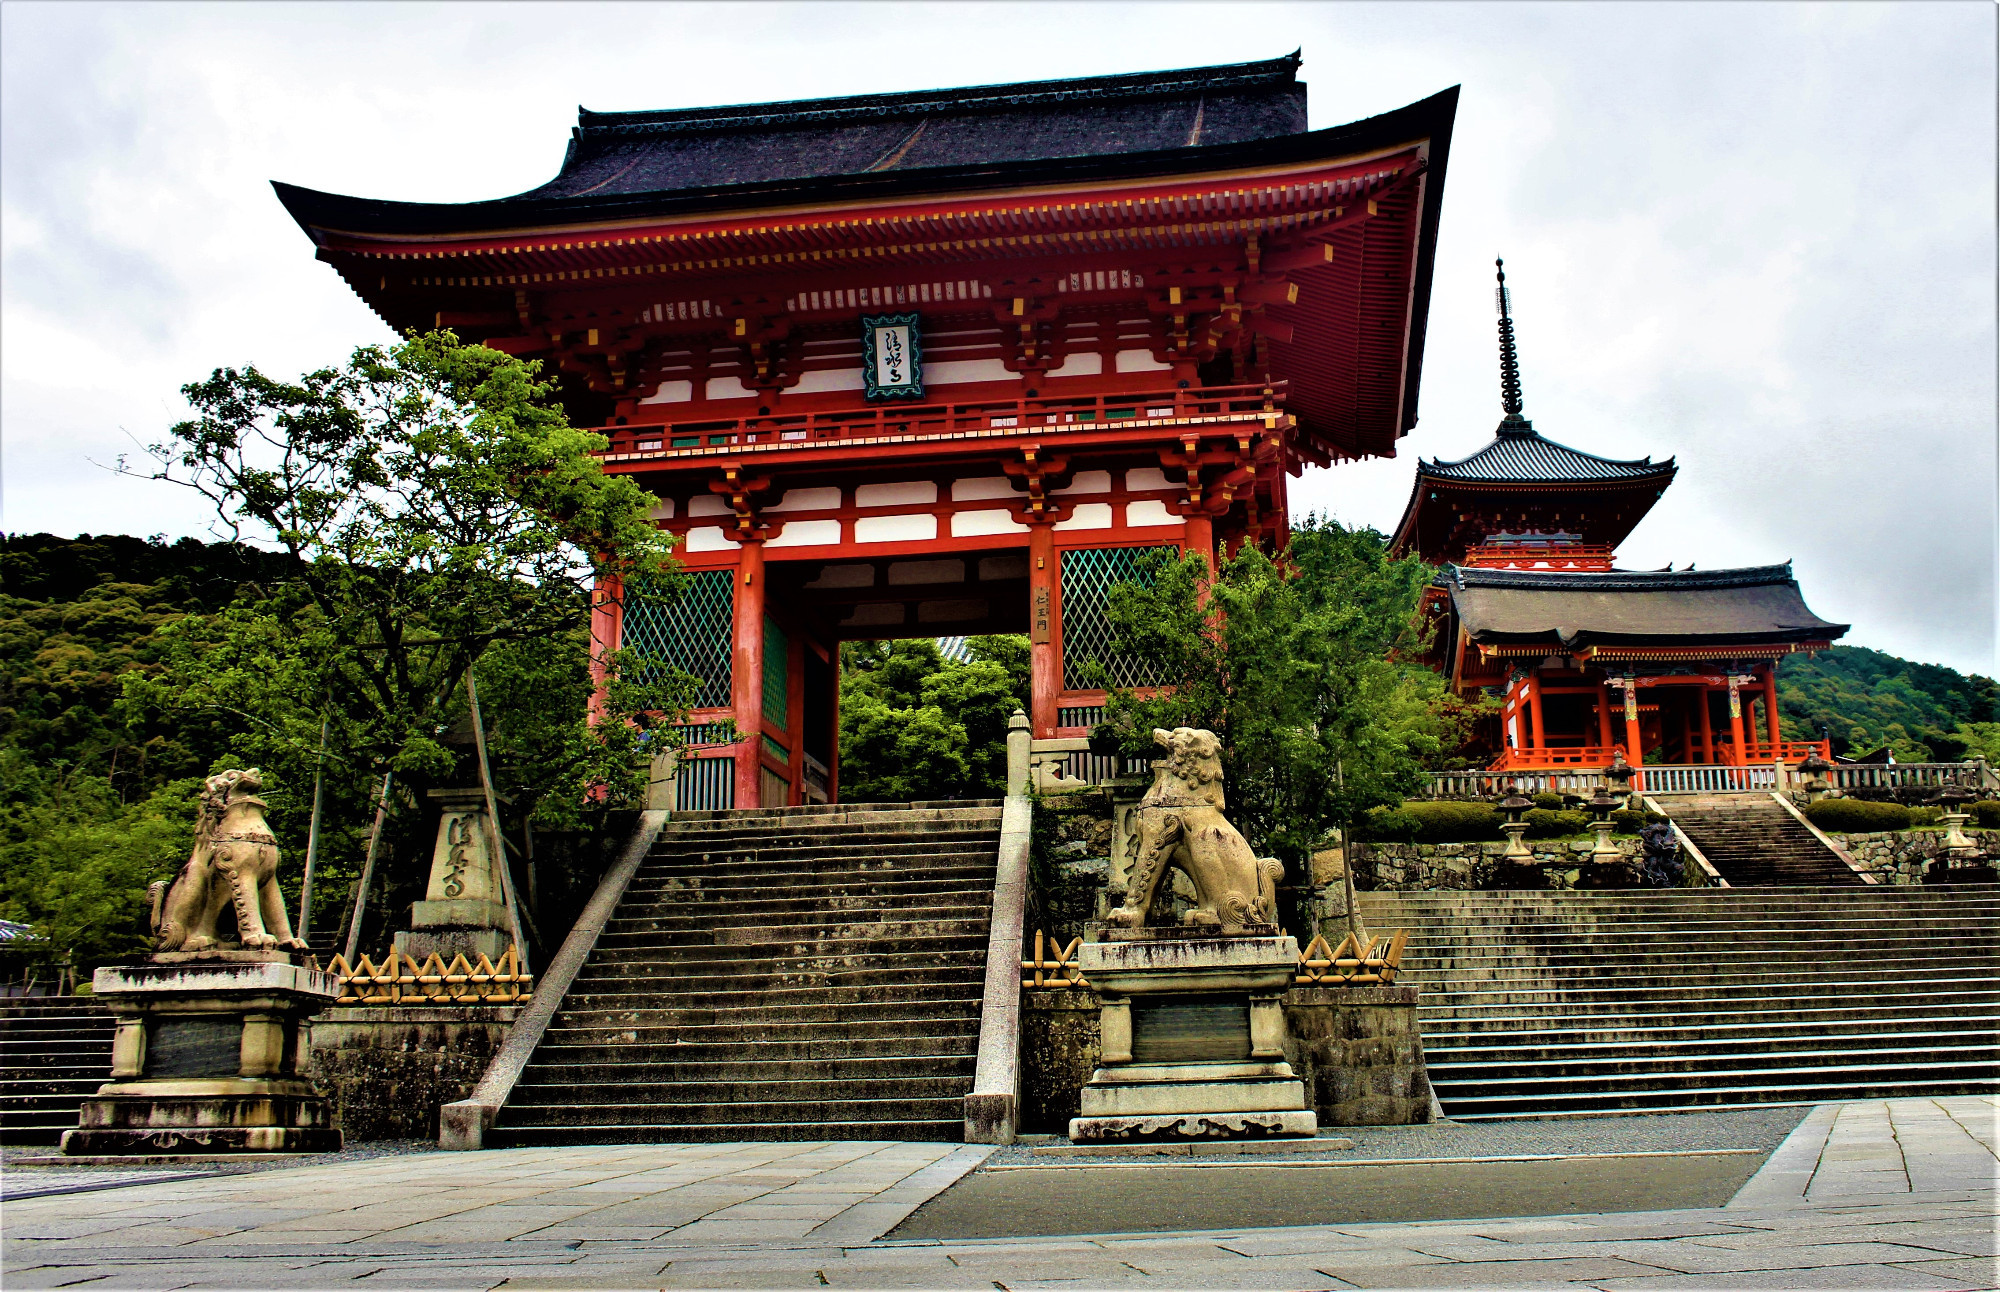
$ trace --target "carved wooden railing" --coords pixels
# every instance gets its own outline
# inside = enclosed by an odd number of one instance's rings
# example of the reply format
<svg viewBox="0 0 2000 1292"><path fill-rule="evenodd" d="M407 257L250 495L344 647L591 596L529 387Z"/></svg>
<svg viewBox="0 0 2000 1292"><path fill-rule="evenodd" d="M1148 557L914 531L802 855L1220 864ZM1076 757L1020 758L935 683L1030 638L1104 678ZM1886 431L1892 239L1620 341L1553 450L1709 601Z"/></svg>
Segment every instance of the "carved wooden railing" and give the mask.
<svg viewBox="0 0 2000 1292"><path fill-rule="evenodd" d="M1081 941L1080 937L1072 938L1066 948L1053 951L1053 940L1045 941L1045 934L1038 930L1035 935L1034 958L1021 960L1024 987L1087 987L1091 985L1083 975L1075 960ZM1046 958L1052 949L1053 959ZM1031 971L1032 981L1027 976Z"/></svg>
<svg viewBox="0 0 2000 1292"><path fill-rule="evenodd" d="M1334 949L1329 947L1323 935L1316 935L1300 954L1295 982L1307 985L1349 985L1388 984L1394 981L1408 937L1407 930L1399 929L1393 935L1371 934L1360 944L1351 932Z"/></svg>
<svg viewBox="0 0 2000 1292"><path fill-rule="evenodd" d="M482 953L469 962L463 954L455 955L448 964L436 953L420 962L393 949L379 965L364 954L350 967L342 954L334 954L326 969L340 980L341 993L336 1005L457 1004L513 1004L525 1002L532 993L532 976L521 971L517 950L510 946L497 965Z"/></svg>
<svg viewBox="0 0 2000 1292"><path fill-rule="evenodd" d="M1255 420L1272 424L1284 415L1285 382L1266 385L1217 386L1132 393L1036 397L911 406L881 405L595 428L611 442L600 458L699 456L751 446L782 447L848 439L961 437L1092 428Z"/></svg>

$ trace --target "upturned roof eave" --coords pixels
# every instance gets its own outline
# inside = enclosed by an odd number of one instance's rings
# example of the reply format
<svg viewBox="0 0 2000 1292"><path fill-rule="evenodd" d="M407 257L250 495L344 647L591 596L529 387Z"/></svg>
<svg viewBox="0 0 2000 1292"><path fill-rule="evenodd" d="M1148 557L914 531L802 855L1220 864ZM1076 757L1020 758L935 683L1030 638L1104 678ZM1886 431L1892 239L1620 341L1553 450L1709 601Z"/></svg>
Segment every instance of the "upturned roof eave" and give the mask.
<svg viewBox="0 0 2000 1292"><path fill-rule="evenodd" d="M466 203L413 203L331 194L273 180L273 189L286 210L316 244L326 246L328 237L469 236L563 225L595 225L656 217L718 214L740 209L800 208L887 198L955 195L987 188L1155 178L1302 163L1365 154L1430 141L1430 187L1442 190L1442 153L1455 114L1458 86L1405 107L1343 126L1241 142L1141 152L886 171L601 197L505 198ZM1435 201L1426 203L1425 226L1435 225Z"/></svg>

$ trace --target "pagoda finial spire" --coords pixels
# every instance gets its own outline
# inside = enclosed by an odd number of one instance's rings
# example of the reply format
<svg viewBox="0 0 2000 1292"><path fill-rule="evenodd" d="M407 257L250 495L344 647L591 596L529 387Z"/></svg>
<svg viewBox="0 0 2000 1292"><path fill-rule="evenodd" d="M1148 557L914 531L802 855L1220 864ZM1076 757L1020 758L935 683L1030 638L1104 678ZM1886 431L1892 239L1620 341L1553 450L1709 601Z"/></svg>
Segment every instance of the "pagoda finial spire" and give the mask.
<svg viewBox="0 0 2000 1292"><path fill-rule="evenodd" d="M1498 326L1500 343L1501 381L1504 417L1500 427L1502 431L1530 431L1533 425L1522 416L1523 400L1512 318L1510 294L1506 284L1503 259L1496 258L1496 303L1499 316Z"/></svg>

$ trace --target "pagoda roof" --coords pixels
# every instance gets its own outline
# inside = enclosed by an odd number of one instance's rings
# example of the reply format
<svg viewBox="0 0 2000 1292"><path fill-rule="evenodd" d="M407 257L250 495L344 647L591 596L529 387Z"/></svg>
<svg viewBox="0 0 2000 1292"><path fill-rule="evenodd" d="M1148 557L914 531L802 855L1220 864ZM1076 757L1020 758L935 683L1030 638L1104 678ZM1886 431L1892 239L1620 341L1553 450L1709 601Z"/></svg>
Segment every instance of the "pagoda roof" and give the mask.
<svg viewBox="0 0 2000 1292"><path fill-rule="evenodd" d="M1299 53L1278 59L1194 69L894 94L651 112L602 113L581 109L560 171L545 184L513 196L465 203L400 202L327 193L274 181L272 186L290 214L315 241L475 234L675 216L1109 180L1140 179L1314 161L1435 138L1432 172L1440 180L1457 95L1455 90L1364 121L1317 131L1306 130L1306 86L1298 81Z"/></svg>
<svg viewBox="0 0 2000 1292"><path fill-rule="evenodd" d="M1567 527L1582 530L1586 541L1614 547L1628 535L1678 473L1675 459L1613 459L1582 452L1539 435L1526 419L1511 415L1501 423L1492 442L1466 457L1452 461L1419 459L1406 509L1393 532L1398 549L1414 548L1433 560L1453 557L1480 538L1466 529L1469 518L1441 495L1495 493L1514 497L1543 490L1572 499L1558 505ZM1578 491L1603 494L1608 505L1580 510L1573 498Z"/></svg>
<svg viewBox="0 0 2000 1292"><path fill-rule="evenodd" d="M1671 478L1677 469L1672 458L1656 463L1649 457L1633 460L1609 459L1580 451L1540 436L1527 421L1511 418L1498 429L1494 441L1469 456L1454 461L1418 460L1418 479L1514 484L1526 483L1549 484L1606 481L1654 481Z"/></svg>
<svg viewBox="0 0 2000 1292"><path fill-rule="evenodd" d="M1555 652L1590 655L1672 649L1681 653L1726 656L1730 647L1796 647L1839 639L1850 627L1821 619L1806 604L1787 564L1712 571L1654 571L1564 572L1446 567L1434 581L1448 593L1455 616L1473 643L1508 654Z"/></svg>

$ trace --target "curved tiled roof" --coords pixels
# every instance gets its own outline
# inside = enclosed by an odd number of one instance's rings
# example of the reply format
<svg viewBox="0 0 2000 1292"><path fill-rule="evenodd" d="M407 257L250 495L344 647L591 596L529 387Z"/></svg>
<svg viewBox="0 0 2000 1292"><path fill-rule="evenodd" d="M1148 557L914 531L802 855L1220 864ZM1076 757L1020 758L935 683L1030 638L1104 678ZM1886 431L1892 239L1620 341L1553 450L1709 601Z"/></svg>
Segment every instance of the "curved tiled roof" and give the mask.
<svg viewBox="0 0 2000 1292"><path fill-rule="evenodd" d="M1546 645L1563 651L1609 645L1740 645L1831 641L1845 634L1849 626L1824 620L1806 605L1788 564L1712 571L1651 571L1567 572L1447 567L1435 581L1449 592L1455 613L1472 641L1485 645Z"/></svg>
<svg viewBox="0 0 2000 1292"><path fill-rule="evenodd" d="M1675 472L1673 458L1655 464L1650 457L1636 460L1614 460L1581 452L1542 437L1526 421L1512 418L1502 425L1491 444L1467 457L1453 462L1419 460L1418 475L1423 478L1486 482L1612 481L1645 479Z"/></svg>
<svg viewBox="0 0 2000 1292"><path fill-rule="evenodd" d="M553 180L507 201L600 195L604 197L901 170L1106 155L1236 143L1306 131L1305 87L1297 83L1298 55L1284 58L1226 66L897 94L666 111L601 113L581 109L561 171Z"/></svg>

